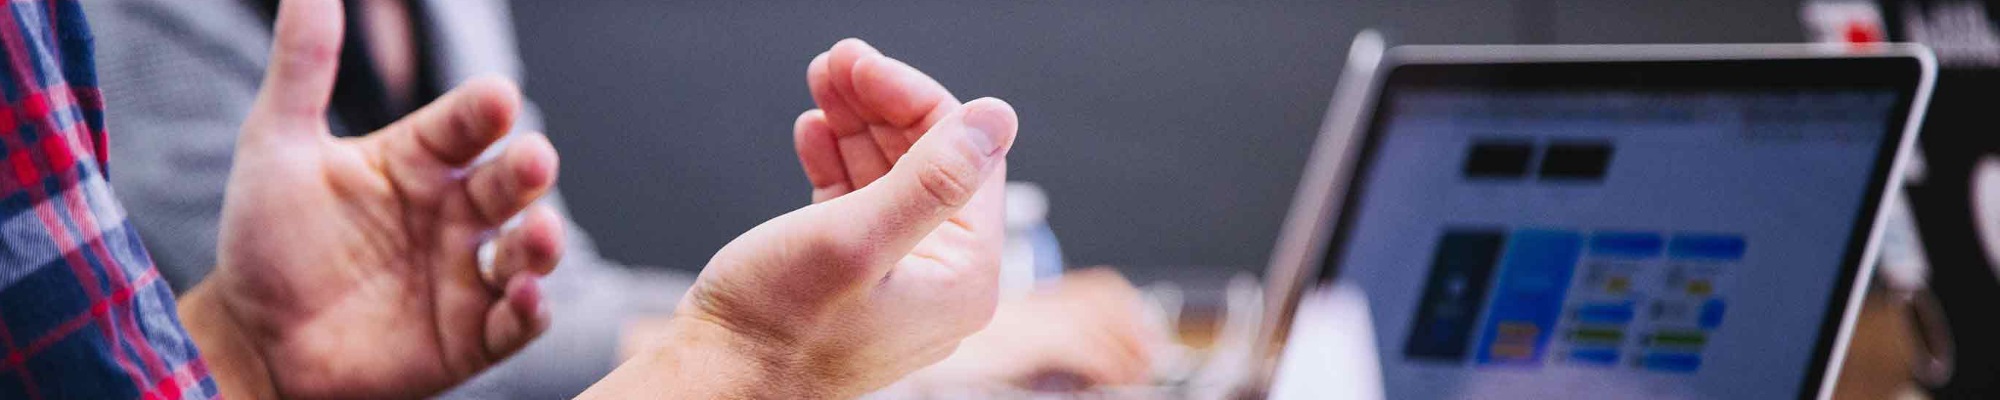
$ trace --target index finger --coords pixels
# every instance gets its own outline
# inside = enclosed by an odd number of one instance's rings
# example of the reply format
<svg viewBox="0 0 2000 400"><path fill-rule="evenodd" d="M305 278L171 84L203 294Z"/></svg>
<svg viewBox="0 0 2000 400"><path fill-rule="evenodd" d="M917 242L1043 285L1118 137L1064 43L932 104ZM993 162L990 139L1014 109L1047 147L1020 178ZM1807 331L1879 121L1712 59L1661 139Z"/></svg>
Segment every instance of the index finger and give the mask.
<svg viewBox="0 0 2000 400"><path fill-rule="evenodd" d="M447 165L464 166L509 132L520 107L519 90L509 79L487 77L469 81L415 112L383 129L384 137L393 151L430 157Z"/></svg>

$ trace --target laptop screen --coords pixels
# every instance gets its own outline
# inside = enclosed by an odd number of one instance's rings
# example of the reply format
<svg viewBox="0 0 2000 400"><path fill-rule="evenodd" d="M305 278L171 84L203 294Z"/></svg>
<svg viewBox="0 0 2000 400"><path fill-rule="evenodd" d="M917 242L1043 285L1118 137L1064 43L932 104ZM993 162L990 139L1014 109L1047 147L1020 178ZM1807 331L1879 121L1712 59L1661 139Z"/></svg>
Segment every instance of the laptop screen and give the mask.
<svg viewBox="0 0 2000 400"><path fill-rule="evenodd" d="M1386 396L1398 399L1479 398L1794 398L1815 389L1842 308L1909 103L1908 87L1781 85L1647 85L1644 78L1623 84L1582 86L1410 84L1391 78L1382 97L1327 258L1326 279L1365 293Z"/></svg>

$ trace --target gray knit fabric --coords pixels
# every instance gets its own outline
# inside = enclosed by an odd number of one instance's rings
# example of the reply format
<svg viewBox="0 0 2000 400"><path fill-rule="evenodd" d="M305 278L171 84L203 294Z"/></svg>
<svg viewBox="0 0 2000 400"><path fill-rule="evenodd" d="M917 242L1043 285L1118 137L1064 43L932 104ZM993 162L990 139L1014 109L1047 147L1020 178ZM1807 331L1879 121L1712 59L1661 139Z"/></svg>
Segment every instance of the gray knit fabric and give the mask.
<svg viewBox="0 0 2000 400"><path fill-rule="evenodd" d="M115 188L163 275L178 290L185 290L206 275L214 264L218 221L236 135L258 88L270 46L270 25L246 0L121 0L84 2L96 39L100 84L106 100L111 153L110 175ZM601 258L583 230L571 223L568 251L558 270L544 284L556 322L550 331L524 352L445 396L456 398L552 398L573 396L612 369L620 324L637 312L665 313L691 283L691 275L627 268ZM521 70L505 0L426 0L434 55L446 88L479 75L497 74L520 79ZM542 130L540 114L530 101L516 125L518 131ZM553 193L543 200L561 209L560 197Z"/></svg>

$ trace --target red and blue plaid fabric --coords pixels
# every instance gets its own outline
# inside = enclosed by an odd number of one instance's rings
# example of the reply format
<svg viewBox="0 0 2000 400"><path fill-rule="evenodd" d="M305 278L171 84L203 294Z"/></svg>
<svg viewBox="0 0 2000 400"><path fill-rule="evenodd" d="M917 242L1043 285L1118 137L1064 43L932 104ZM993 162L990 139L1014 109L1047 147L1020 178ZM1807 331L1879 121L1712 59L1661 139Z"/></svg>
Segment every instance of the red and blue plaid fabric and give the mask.
<svg viewBox="0 0 2000 400"><path fill-rule="evenodd" d="M216 387L177 316L175 302L108 187L103 106L95 80L91 37L77 0L0 0L7 8L0 16L0 179L0 356L0 399L171 399L216 397Z"/></svg>

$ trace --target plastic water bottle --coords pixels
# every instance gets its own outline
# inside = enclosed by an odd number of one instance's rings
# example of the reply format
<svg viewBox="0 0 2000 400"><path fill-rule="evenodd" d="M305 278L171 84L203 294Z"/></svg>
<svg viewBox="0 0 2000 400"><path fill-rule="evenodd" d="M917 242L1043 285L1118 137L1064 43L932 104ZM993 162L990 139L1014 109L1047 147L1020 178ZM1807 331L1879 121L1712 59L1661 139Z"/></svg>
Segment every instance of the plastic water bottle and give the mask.
<svg viewBox="0 0 2000 400"><path fill-rule="evenodd" d="M1059 243L1046 218L1049 210L1049 200L1045 192L1036 184L1025 182L1008 182L1006 186L1006 202L1005 219L1007 231L1006 243L1003 251L1000 284L1003 295L1012 296L1031 291L1038 282L1059 277L1063 272L1064 264Z"/></svg>

